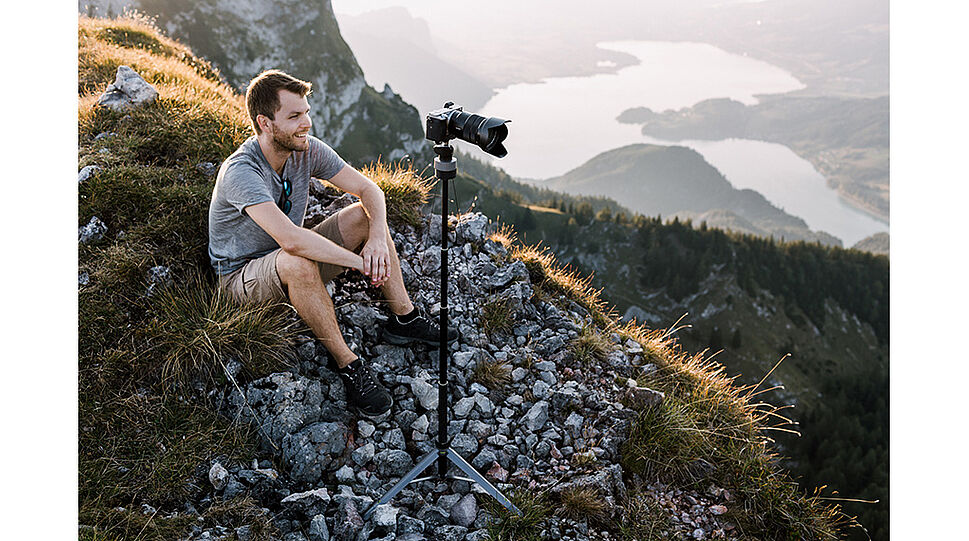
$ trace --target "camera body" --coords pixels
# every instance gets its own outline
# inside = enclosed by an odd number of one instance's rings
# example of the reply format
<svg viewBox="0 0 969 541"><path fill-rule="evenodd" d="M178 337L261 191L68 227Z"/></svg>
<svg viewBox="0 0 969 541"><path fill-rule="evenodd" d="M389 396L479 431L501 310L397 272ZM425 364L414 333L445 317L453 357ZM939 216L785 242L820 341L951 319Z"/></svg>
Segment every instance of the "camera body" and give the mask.
<svg viewBox="0 0 969 541"><path fill-rule="evenodd" d="M451 139L457 138L476 145L486 152L500 158L505 156L507 151L501 142L507 137L508 130L506 124L511 121L493 117L485 117L472 113L464 112L462 107L455 106L453 102L446 102L443 108L428 113L426 117L426 139L439 143L445 143Z"/></svg>

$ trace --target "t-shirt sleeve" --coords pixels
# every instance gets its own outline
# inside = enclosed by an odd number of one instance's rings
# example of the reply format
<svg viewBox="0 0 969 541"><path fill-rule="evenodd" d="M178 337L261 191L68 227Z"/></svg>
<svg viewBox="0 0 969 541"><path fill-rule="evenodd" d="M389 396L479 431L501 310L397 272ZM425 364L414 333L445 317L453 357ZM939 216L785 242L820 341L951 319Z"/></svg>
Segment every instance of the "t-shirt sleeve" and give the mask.
<svg viewBox="0 0 969 541"><path fill-rule="evenodd" d="M322 141L312 136L308 138L310 146L310 158L311 176L316 178L325 179L331 179L344 168L347 164L331 147Z"/></svg>
<svg viewBox="0 0 969 541"><path fill-rule="evenodd" d="M247 207L256 204L274 201L268 187L256 168L252 165L244 162L231 164L226 170L221 181L220 189L226 202L241 212Z"/></svg>

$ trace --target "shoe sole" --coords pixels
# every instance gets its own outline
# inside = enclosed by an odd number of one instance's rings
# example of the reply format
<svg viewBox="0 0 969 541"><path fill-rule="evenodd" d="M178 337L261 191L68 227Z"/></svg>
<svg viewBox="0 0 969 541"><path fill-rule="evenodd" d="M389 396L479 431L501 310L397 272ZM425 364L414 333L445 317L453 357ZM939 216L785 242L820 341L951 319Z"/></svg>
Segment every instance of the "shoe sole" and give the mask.
<svg viewBox="0 0 969 541"><path fill-rule="evenodd" d="M440 340L431 340L419 338L402 336L391 333L387 331L384 331L383 336L386 341L395 345L406 345L415 342L420 342L432 346L440 344ZM446 343L451 344L458 340L457 336Z"/></svg>

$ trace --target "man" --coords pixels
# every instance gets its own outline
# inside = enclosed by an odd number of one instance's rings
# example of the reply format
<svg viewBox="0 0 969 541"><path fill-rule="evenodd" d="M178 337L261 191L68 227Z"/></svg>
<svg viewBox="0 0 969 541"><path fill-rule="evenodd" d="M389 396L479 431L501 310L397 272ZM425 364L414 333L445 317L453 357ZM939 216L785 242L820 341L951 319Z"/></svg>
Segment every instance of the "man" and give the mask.
<svg viewBox="0 0 969 541"><path fill-rule="evenodd" d="M404 286L398 256L387 225L384 195L377 185L350 166L327 145L309 134L311 123L307 98L312 85L277 70L266 70L251 81L246 91L246 107L255 133L221 164L209 209L209 257L219 277L219 286L241 303L287 299L331 354L347 390L348 404L366 416L379 416L391 408L392 398L366 365L347 345L338 326L333 304L324 284L348 267L368 275L371 285L381 289L392 313L383 336L392 343L403 344L415 341L438 344L440 327L416 310ZM322 178L361 199L310 230L302 227L308 198L310 177ZM456 330L448 328L449 342L457 338Z"/></svg>

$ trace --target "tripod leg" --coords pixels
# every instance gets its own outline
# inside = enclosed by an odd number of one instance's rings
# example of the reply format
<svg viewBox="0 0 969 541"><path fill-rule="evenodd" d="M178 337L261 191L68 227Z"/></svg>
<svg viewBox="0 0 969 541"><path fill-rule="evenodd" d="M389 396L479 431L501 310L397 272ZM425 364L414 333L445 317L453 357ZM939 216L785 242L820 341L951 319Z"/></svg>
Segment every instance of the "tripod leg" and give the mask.
<svg viewBox="0 0 969 541"><path fill-rule="evenodd" d="M495 487L487 480L471 465L453 449L448 448L447 453L447 457L460 469L478 484L483 489L505 507L517 515L521 515L521 511Z"/></svg>
<svg viewBox="0 0 969 541"><path fill-rule="evenodd" d="M439 450L434 450L421 459L421 461L396 484L379 500L370 506L364 514L363 519L367 521L377 506L387 503L401 491L431 464L432 464L439 454Z"/></svg>

